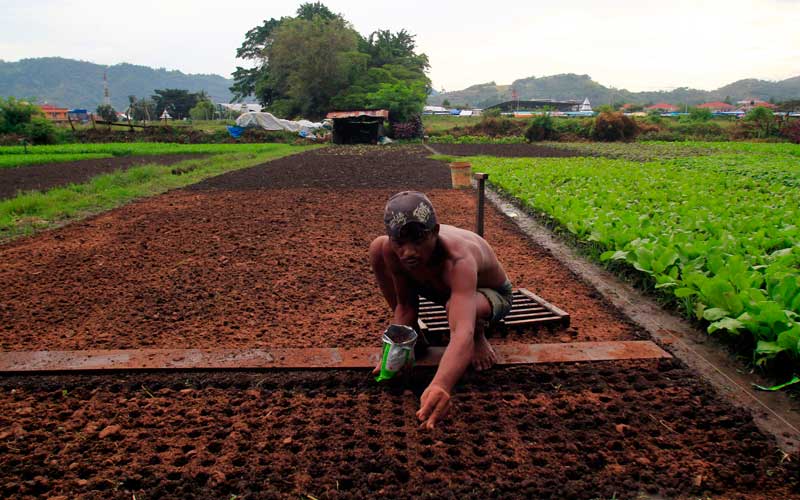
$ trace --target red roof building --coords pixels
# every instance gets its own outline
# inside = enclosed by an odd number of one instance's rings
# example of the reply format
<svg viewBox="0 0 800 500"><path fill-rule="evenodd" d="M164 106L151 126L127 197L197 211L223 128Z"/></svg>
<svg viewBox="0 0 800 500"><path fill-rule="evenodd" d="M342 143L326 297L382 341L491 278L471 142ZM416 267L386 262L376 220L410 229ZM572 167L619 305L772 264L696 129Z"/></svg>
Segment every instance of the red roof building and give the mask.
<svg viewBox="0 0 800 500"><path fill-rule="evenodd" d="M722 102L717 101L715 102L710 102L701 104L697 106L699 108L708 109L714 112L734 111L735 106Z"/></svg>
<svg viewBox="0 0 800 500"><path fill-rule="evenodd" d="M46 103L39 106L47 118L53 121L66 121L68 120L67 116L68 110L67 108L60 108Z"/></svg>
<svg viewBox="0 0 800 500"><path fill-rule="evenodd" d="M737 108L743 111L748 111L756 107L765 107L771 109L776 109L777 106L768 102L756 99L751 99L747 100L737 101L737 104L740 106Z"/></svg>
<svg viewBox="0 0 800 500"><path fill-rule="evenodd" d="M671 112L675 112L679 111L679 107L666 103L658 103L651 106L645 108L646 111L652 111Z"/></svg>

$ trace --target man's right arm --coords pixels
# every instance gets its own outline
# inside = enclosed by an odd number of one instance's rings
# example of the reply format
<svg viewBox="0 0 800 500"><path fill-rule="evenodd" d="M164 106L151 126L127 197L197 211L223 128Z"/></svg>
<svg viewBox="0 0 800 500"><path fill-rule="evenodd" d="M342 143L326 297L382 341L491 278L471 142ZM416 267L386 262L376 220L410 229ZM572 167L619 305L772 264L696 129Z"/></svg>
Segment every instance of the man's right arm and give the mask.
<svg viewBox="0 0 800 500"><path fill-rule="evenodd" d="M417 318L418 314L418 299L407 278L401 273L396 272L392 269L392 275L394 282L397 295L397 306L395 309L393 322L396 324L409 326L416 329Z"/></svg>

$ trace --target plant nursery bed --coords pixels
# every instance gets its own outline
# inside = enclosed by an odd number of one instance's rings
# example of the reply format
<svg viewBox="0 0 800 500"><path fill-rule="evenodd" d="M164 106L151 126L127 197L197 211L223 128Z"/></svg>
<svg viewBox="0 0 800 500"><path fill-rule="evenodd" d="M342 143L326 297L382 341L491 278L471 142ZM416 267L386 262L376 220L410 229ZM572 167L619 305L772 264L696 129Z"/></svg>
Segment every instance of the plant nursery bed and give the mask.
<svg viewBox="0 0 800 500"><path fill-rule="evenodd" d="M433 372L418 369L409 386L380 386L364 371L237 373L120 374L101 376L5 377L0 382L0 496L7 498L59 497L95 499L220 498L488 498L630 499L697 498L751 499L800 498L800 456L780 454L772 440L759 432L746 412L728 405L675 359L515 367L468 375L455 393L454 414L433 431L419 430L415 415L419 395Z"/></svg>
<svg viewBox="0 0 800 500"><path fill-rule="evenodd" d="M21 192L34 190L41 191L70 184L77 184L85 182L98 175L118 170L125 170L132 167L149 164L170 165L184 160L206 156L199 154L170 154L165 155L131 156L107 158L22 166L22 167L0 169L0 199L10 198Z"/></svg>

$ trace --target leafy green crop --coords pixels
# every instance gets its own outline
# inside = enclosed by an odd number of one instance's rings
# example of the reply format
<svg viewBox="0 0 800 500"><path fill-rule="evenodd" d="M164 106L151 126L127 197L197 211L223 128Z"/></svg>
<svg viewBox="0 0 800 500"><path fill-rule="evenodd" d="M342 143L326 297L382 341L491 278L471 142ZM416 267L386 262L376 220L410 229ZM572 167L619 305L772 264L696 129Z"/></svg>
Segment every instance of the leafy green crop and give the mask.
<svg viewBox="0 0 800 500"><path fill-rule="evenodd" d="M74 161L79 160L105 158L113 156L107 153L95 153L85 154L81 153L73 154L43 154L35 153L33 154L0 154L0 168L12 168L26 165Z"/></svg>
<svg viewBox="0 0 800 500"><path fill-rule="evenodd" d="M257 153L268 152L279 148L280 144L270 143L240 144L190 144L168 143L88 143L86 144L73 144L28 146L26 151L30 154L49 154L53 155L64 154L104 154L116 156L134 155L181 154L206 153L210 154L219 153ZM25 152L22 146L6 146L0 148L0 155L15 154L21 154Z"/></svg>
<svg viewBox="0 0 800 500"><path fill-rule="evenodd" d="M601 260L625 262L650 279L656 288L684 306L687 313L708 322L708 332L726 333L754 346L755 359L762 363L780 353L800 360L800 189L800 146L784 144L756 144L719 147L717 143L695 143L677 147L715 152L701 156L673 156L668 160L644 162L603 158L555 158L515 159L481 157L471 158L473 169L491 173L491 181L536 211L547 215L580 239L601 248ZM647 154L658 155L665 145L655 144Z"/></svg>

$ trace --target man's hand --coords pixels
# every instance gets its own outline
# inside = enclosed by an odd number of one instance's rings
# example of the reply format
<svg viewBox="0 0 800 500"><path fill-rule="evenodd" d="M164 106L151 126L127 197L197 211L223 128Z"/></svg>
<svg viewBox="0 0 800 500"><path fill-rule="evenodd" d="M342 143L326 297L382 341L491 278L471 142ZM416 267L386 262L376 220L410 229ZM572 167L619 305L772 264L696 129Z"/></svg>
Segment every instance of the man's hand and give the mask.
<svg viewBox="0 0 800 500"><path fill-rule="evenodd" d="M432 430L439 421L445 418L450 408L450 394L442 386L431 384L426 389L420 397L421 406L416 414L418 418L423 424L420 425Z"/></svg>

